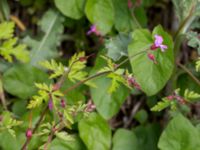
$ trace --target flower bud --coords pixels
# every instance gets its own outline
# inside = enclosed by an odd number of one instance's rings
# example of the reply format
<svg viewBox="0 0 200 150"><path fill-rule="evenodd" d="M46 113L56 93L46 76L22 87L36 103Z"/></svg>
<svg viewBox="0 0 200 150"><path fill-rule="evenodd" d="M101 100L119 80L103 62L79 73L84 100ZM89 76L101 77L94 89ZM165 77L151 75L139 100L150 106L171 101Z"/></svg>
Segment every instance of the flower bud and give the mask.
<svg viewBox="0 0 200 150"><path fill-rule="evenodd" d="M63 99L61 99L61 107L64 108L65 108L65 100Z"/></svg>
<svg viewBox="0 0 200 150"><path fill-rule="evenodd" d="M33 137L32 136L32 131L29 127L29 129L27 129L26 133L26 137L29 138Z"/></svg>

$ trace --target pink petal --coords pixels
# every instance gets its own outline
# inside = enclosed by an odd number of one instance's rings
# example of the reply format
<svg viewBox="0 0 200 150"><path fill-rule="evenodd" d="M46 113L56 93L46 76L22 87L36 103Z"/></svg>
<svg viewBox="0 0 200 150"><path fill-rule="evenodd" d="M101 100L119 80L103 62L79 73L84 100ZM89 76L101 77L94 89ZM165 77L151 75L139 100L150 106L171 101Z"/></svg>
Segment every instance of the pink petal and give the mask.
<svg viewBox="0 0 200 150"><path fill-rule="evenodd" d="M165 45L162 45L161 43L160 47L162 52L165 52L165 49L169 48Z"/></svg>

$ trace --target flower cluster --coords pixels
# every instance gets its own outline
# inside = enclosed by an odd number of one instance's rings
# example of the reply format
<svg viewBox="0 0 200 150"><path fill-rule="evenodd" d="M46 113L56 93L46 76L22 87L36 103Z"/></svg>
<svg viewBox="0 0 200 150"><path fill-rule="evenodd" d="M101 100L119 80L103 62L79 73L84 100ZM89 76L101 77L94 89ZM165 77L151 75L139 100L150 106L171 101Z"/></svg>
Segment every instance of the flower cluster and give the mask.
<svg viewBox="0 0 200 150"><path fill-rule="evenodd" d="M164 51L168 48L166 44L165 46L163 43L163 37L159 35L155 35L154 37L155 39L153 45L149 48L153 51L154 51L158 49L159 48L160 48L162 52L166 52ZM148 53L147 55L149 59L153 61L154 63L158 63L157 62L154 55L152 53Z"/></svg>

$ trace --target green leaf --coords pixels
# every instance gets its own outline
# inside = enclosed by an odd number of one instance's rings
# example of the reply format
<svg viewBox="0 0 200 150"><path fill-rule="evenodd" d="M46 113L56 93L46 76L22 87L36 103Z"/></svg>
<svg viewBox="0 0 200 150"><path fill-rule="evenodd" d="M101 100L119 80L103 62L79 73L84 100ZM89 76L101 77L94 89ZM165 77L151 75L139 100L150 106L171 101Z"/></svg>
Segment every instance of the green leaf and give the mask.
<svg viewBox="0 0 200 150"><path fill-rule="evenodd" d="M171 102L171 101L166 98L163 98L161 102L160 100L155 106L151 108L151 111L161 111L169 106L170 106Z"/></svg>
<svg viewBox="0 0 200 150"><path fill-rule="evenodd" d="M153 35L151 35L149 31L144 29L140 29L136 30L135 31L132 36L133 37L133 41L129 44L128 49L129 58L139 53L143 54L138 55L133 58L129 59L131 64L134 77L141 87L142 90L149 96L153 95L160 91L165 85L169 79L172 73L174 65L173 43L171 36L163 30L161 26L157 26L153 31ZM160 48L154 51L149 51L153 53L158 63L156 64L148 58L146 53L141 53L143 52L141 51L149 50L150 46L154 43L153 39L155 34L161 35L162 36L164 40L163 44L167 45L168 49L164 52L161 52Z"/></svg>
<svg viewBox="0 0 200 150"><path fill-rule="evenodd" d="M96 107L97 111L101 114L100 115L106 119L108 119L115 115L119 110L121 106L126 99L129 93L129 91L124 85L120 85L116 90L115 92L111 93L108 92L109 89L112 81L104 76L96 79L92 80L95 84L98 87L96 88L92 88L90 89L92 98Z"/></svg>
<svg viewBox="0 0 200 150"><path fill-rule="evenodd" d="M158 150L157 145L161 131L161 128L159 124L157 124L153 123L155 124L150 124L138 126L135 128L133 128L133 130L136 135L138 140L139 150Z"/></svg>
<svg viewBox="0 0 200 150"><path fill-rule="evenodd" d="M197 0L172 0L173 3L175 8L176 13L180 21L182 21L191 14L195 14L196 9L197 10L199 3Z"/></svg>
<svg viewBox="0 0 200 150"><path fill-rule="evenodd" d="M0 148L2 149L9 150L20 149L20 144L18 143L16 138L11 135L8 131L4 131L0 133L0 140L1 138L0 143Z"/></svg>
<svg viewBox="0 0 200 150"><path fill-rule="evenodd" d="M86 150L86 149L80 138L78 136L74 136L74 139L71 141L63 141L57 138L56 138L52 141L50 146L50 150Z"/></svg>
<svg viewBox="0 0 200 150"><path fill-rule="evenodd" d="M134 133L134 132L124 129L118 129L115 133L113 137L113 146L112 150L139 150L137 137L136 136Z"/></svg>
<svg viewBox="0 0 200 150"><path fill-rule="evenodd" d="M115 61L119 60L121 57L129 55L128 54L128 44L129 44L131 39L129 38L131 37L125 34L120 34L116 36L112 38L111 38L108 40L106 40L106 49L108 49L107 56L111 58Z"/></svg>
<svg viewBox="0 0 200 150"><path fill-rule="evenodd" d="M13 37L14 27L15 26L13 22L4 22L0 24L0 37L1 41L2 39L6 40L4 39L8 39L12 37Z"/></svg>
<svg viewBox="0 0 200 150"><path fill-rule="evenodd" d="M51 59L51 61L44 61L40 63L40 65L47 69L52 70L50 71L54 71L53 72L50 77L51 78L55 78L60 76L63 75L63 74L65 70L65 69L62 63L57 63L55 60Z"/></svg>
<svg viewBox="0 0 200 150"><path fill-rule="evenodd" d="M189 31L191 32L186 33L186 34L188 41L189 39L188 44L190 47L197 48L198 52L199 55L200 53L200 41L199 36L197 32Z"/></svg>
<svg viewBox="0 0 200 150"><path fill-rule="evenodd" d="M134 117L134 118L142 124L146 122L148 118L148 114L146 110L142 109L136 113Z"/></svg>
<svg viewBox="0 0 200 150"><path fill-rule="evenodd" d="M66 16L74 19L79 19L83 16L84 12L84 8L85 0L54 0L55 2L56 7Z"/></svg>
<svg viewBox="0 0 200 150"><path fill-rule="evenodd" d="M24 39L24 41L30 48L31 46L31 51L30 55L31 59L31 64L35 66L39 65L38 64L38 62L58 56L57 50L56 47L59 42L60 42L61 38L61 34L62 34L64 29L62 24L63 22L63 18L57 11L53 10L48 10L44 15L41 20L40 25L39 23L41 30L45 33L39 35L34 39L30 38L29 36Z"/></svg>
<svg viewBox="0 0 200 150"><path fill-rule="evenodd" d="M200 94L197 93L193 91L191 91L187 89L186 89L184 93L184 97L185 99L190 101L200 98Z"/></svg>
<svg viewBox="0 0 200 150"><path fill-rule="evenodd" d="M12 95L16 96L22 99L26 99L36 93L36 88L34 84L36 82L44 82L49 83L48 76L47 74L36 68L29 65L17 65L7 70L3 75L3 84L6 91Z"/></svg>
<svg viewBox="0 0 200 150"><path fill-rule="evenodd" d="M14 56L19 60L23 62L28 62L30 58L29 57L29 51L26 50L26 48L27 46L23 44L18 44L17 46L17 40L19 39L15 38L11 38L3 42L1 46L0 47L0 55L2 55L8 62L12 62L13 60L12 56Z"/></svg>
<svg viewBox="0 0 200 150"><path fill-rule="evenodd" d="M198 131L190 122L190 121L180 114L179 114L170 121L167 127L163 132L159 140L158 146L160 149L161 150L199 150L200 145L199 140L200 142L200 134L199 136Z"/></svg>
<svg viewBox="0 0 200 150"><path fill-rule="evenodd" d="M7 20L9 20L10 14L10 8L7 0L1 0L0 3L0 13L2 13L2 17L3 17ZM0 16L1 17L1 14ZM1 19L3 18L0 18Z"/></svg>
<svg viewBox="0 0 200 150"><path fill-rule="evenodd" d="M112 2L109 0L87 0L86 5L85 12L87 17L90 21L91 23L96 25L98 30L103 34L104 34L108 33L111 29L114 23L114 8Z"/></svg>
<svg viewBox="0 0 200 150"><path fill-rule="evenodd" d="M110 149L111 141L111 129L110 129L108 124L102 117L95 113L93 113L89 115L89 117L84 119L79 122L79 130L80 136L83 141L89 150L108 150Z"/></svg>
<svg viewBox="0 0 200 150"><path fill-rule="evenodd" d="M120 32L128 32L132 30L133 29L137 28L137 24L134 23L132 18L131 15L131 14L128 8L127 1L125 0L112 0L114 6L115 16L115 22L114 20L115 28Z"/></svg>
<svg viewBox="0 0 200 150"><path fill-rule="evenodd" d="M199 58L196 62L196 70L197 72L200 71L200 60Z"/></svg>
<svg viewBox="0 0 200 150"><path fill-rule="evenodd" d="M67 94L65 94L65 96L67 100L68 104L74 104L78 102L78 101L82 101L85 102L85 98L86 100L84 93L85 88L84 88L80 86L75 89L77 90L73 90L71 91ZM61 92L62 90L63 92L67 89L74 85L74 83L68 80L67 79L61 88Z"/></svg>
<svg viewBox="0 0 200 150"><path fill-rule="evenodd" d="M96 86L96 88L90 88L92 99L95 105L97 110L103 118L108 119L110 118L118 112L121 106L125 100L129 93L129 89L127 88L122 84L121 83L114 93L109 93L108 91L112 84L112 80L105 75L104 76L98 77L92 80L91 80ZM94 66L91 72L90 76L96 74L101 69L105 66L110 64L111 65L109 61L111 59L105 60L105 59L101 57L103 53L101 52L98 56Z"/></svg>

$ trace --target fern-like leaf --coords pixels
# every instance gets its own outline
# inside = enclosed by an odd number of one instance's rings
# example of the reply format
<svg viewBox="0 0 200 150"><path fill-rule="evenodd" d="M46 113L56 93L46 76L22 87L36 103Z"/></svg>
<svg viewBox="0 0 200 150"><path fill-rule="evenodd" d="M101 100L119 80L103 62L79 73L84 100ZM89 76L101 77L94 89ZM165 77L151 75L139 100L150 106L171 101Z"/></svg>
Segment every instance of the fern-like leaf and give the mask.
<svg viewBox="0 0 200 150"><path fill-rule="evenodd" d="M62 63L58 63L54 60L53 59L50 61L44 61L40 63L40 65L47 69L51 70L52 71L54 72L50 75L50 78L55 78L60 76L63 75L64 71L65 73L65 68Z"/></svg>
<svg viewBox="0 0 200 150"><path fill-rule="evenodd" d="M155 106L151 108L151 111L161 111L169 106L170 106L170 102L167 98L163 98L162 101L158 102Z"/></svg>
<svg viewBox="0 0 200 150"><path fill-rule="evenodd" d="M184 93L184 97L185 99L190 101L193 100L200 98L200 94L193 92L195 91L191 91L187 89L186 89Z"/></svg>

